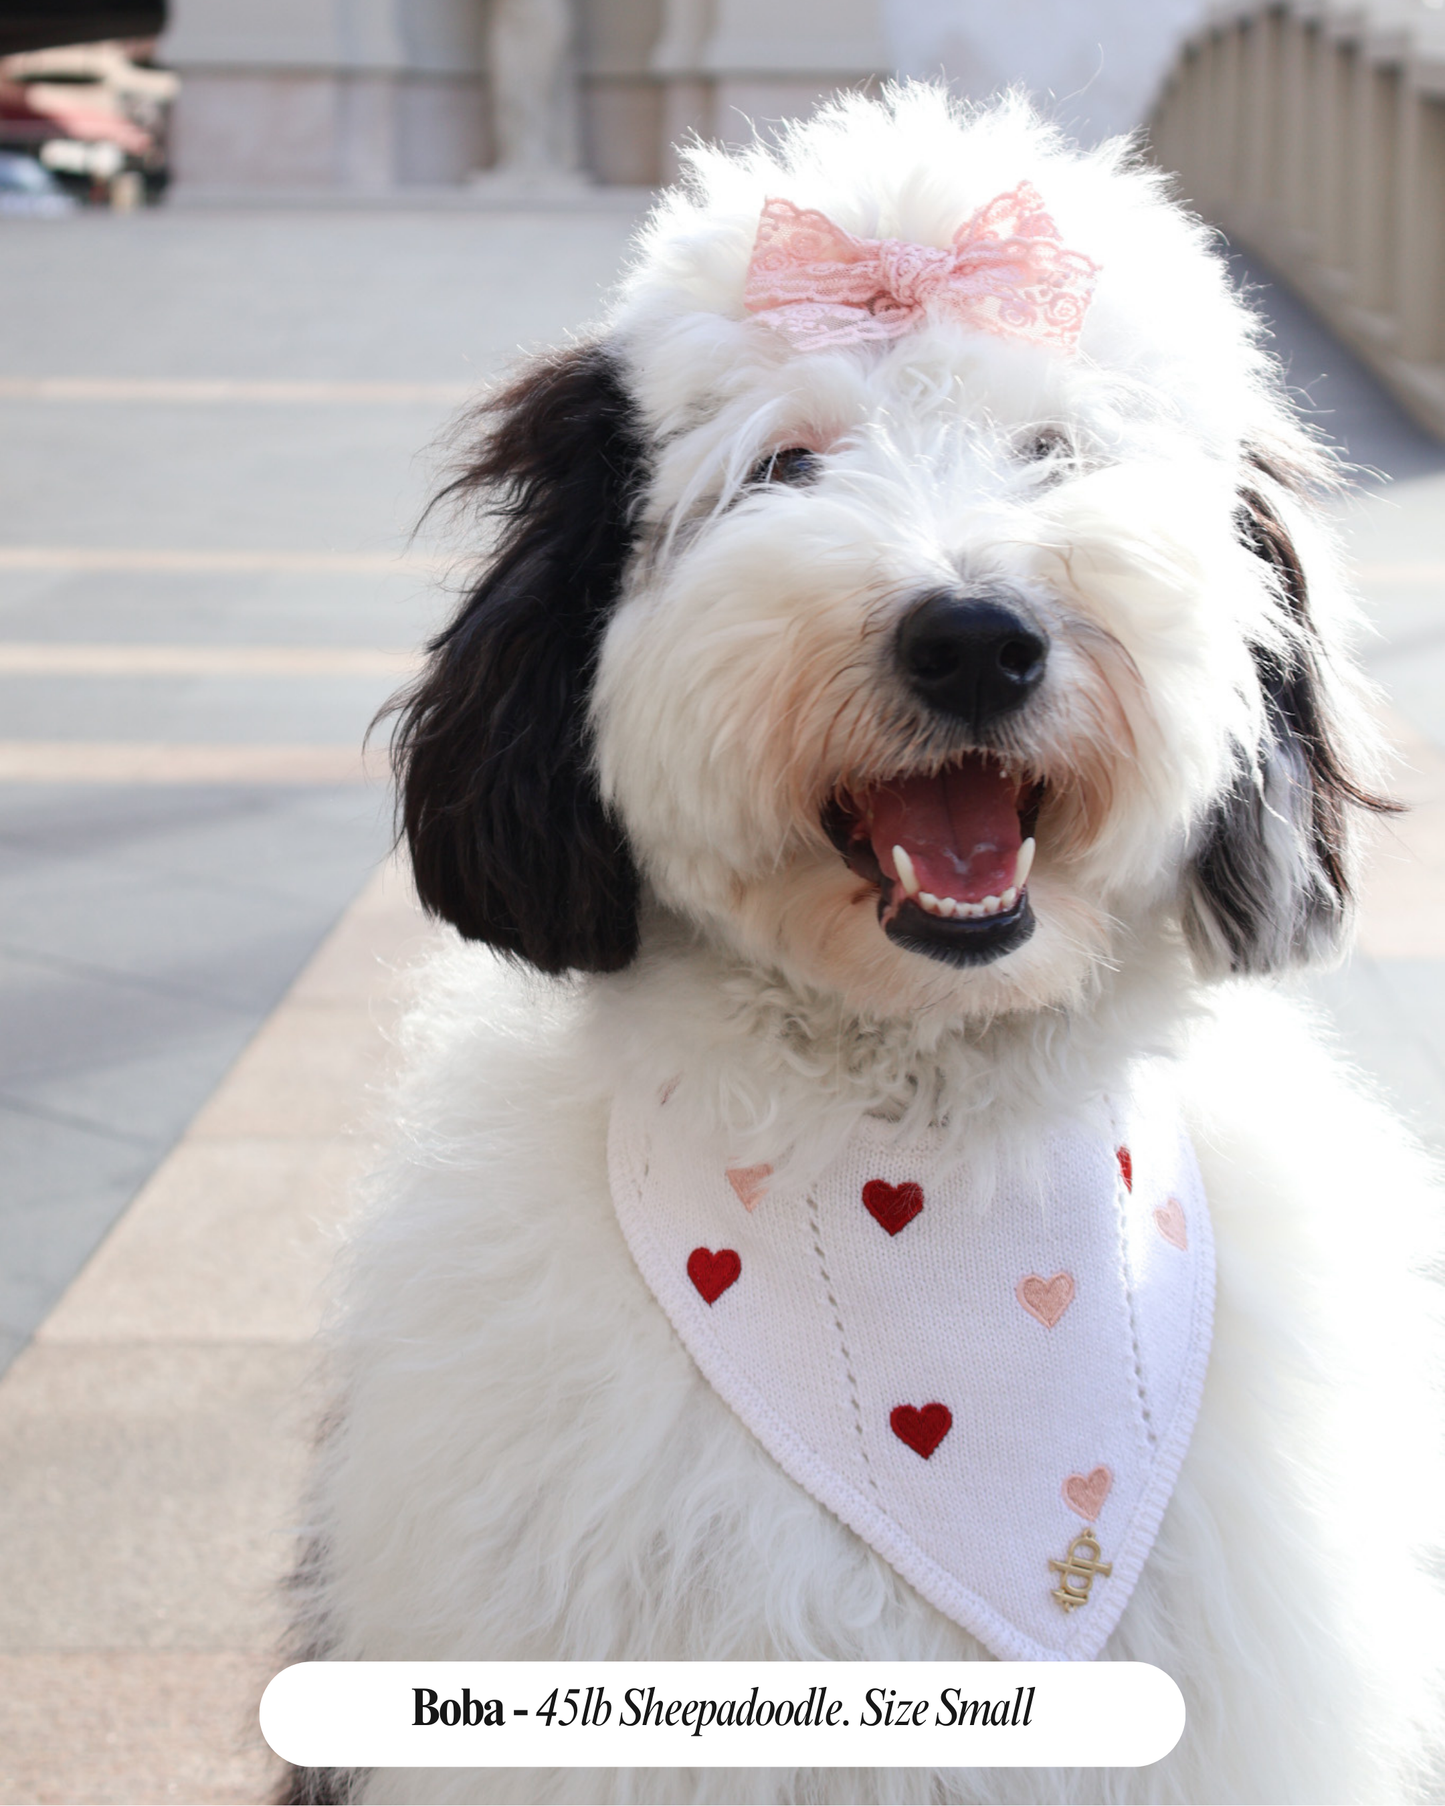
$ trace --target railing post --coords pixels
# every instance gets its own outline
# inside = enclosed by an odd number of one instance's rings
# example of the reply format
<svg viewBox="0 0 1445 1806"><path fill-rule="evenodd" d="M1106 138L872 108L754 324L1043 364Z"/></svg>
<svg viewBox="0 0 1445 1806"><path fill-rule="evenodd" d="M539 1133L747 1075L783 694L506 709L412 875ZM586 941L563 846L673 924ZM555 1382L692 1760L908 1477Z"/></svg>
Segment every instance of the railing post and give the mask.
<svg viewBox="0 0 1445 1806"><path fill-rule="evenodd" d="M1302 38L1302 68L1301 72L1304 130L1302 136L1303 169L1302 250L1309 258L1319 258L1326 218L1321 165L1328 152L1325 97L1323 80L1325 49L1321 27L1317 17L1305 20Z"/></svg>
<svg viewBox="0 0 1445 1806"><path fill-rule="evenodd" d="M1353 200L1353 219L1357 305L1373 318L1369 328L1377 337L1394 336L1399 293L1396 275L1400 189L1399 149L1402 75L1399 64L1377 60L1380 47L1367 36L1362 46L1357 92L1359 157Z"/></svg>
<svg viewBox="0 0 1445 1806"><path fill-rule="evenodd" d="M1238 213L1241 229L1250 234L1275 234L1280 214L1278 128L1280 21L1276 7L1268 6L1242 28L1240 66L1242 101L1239 140L1240 174L1240 204Z"/></svg>
<svg viewBox="0 0 1445 1806"><path fill-rule="evenodd" d="M1398 251L1400 294L1400 352L1412 364L1437 364L1445 353L1441 329L1445 276L1445 234L1442 230L1441 198L1445 193L1445 98L1427 84L1426 71L1412 64L1403 115L1401 145L1401 207Z"/></svg>
<svg viewBox="0 0 1445 1806"><path fill-rule="evenodd" d="M1306 99L1306 28L1291 9L1283 20L1279 68L1280 90L1281 221L1280 238L1287 262L1301 254L1307 244L1309 223L1308 113Z"/></svg>
<svg viewBox="0 0 1445 1806"><path fill-rule="evenodd" d="M1234 224L1240 203L1242 159L1240 141L1243 108L1242 79L1245 25L1235 18L1226 26L1220 42L1219 79L1220 106L1217 116L1220 212L1227 226Z"/></svg>
<svg viewBox="0 0 1445 1806"><path fill-rule="evenodd" d="M1322 46L1325 58L1324 102L1325 155L1322 161L1322 200L1323 226L1320 249L1321 275L1335 292L1342 295L1350 289L1351 242L1349 197L1358 150L1355 131L1356 117L1352 103L1356 46L1341 34L1332 32L1324 37Z"/></svg>

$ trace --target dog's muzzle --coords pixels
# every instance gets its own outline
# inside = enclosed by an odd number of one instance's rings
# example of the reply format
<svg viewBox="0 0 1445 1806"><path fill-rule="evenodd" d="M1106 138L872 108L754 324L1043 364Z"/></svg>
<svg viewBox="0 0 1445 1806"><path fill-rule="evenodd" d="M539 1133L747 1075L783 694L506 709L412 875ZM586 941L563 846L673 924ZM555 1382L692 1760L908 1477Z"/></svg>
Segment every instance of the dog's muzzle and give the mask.
<svg viewBox="0 0 1445 1806"><path fill-rule="evenodd" d="M934 592L910 607L896 630L893 647L896 664L911 693L933 713L962 726L980 749L960 753L941 767L904 772L837 796L823 819L825 828L852 870L879 888L879 923L891 940L910 951L961 966L987 965L1027 942L1036 925L1026 892L1043 785L1010 769L989 747L991 729L1024 705L1044 680L1049 640L1012 590L993 586L987 590Z"/></svg>

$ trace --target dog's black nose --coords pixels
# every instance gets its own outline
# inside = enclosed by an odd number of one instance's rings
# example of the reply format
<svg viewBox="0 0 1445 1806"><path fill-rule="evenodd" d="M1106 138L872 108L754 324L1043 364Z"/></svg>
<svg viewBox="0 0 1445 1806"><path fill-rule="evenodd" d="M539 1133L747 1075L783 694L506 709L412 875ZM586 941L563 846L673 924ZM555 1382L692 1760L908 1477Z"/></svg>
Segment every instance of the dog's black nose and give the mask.
<svg viewBox="0 0 1445 1806"><path fill-rule="evenodd" d="M1022 705L1043 679L1049 645L1041 630L1026 617L1018 599L1007 589L982 592L939 592L918 603L904 616L897 631L896 656L910 688L932 708L965 721L976 730Z"/></svg>

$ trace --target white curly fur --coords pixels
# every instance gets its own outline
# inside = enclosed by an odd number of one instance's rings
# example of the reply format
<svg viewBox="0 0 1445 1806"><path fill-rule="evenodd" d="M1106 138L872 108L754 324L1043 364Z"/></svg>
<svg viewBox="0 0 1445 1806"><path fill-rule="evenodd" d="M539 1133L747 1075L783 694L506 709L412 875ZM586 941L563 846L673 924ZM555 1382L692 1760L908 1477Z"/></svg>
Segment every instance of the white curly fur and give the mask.
<svg viewBox="0 0 1445 1806"><path fill-rule="evenodd" d="M1148 1771L405 1771L358 1777L363 1800L1323 1801L1398 1798L1430 1708L1421 1686L1439 1643L1414 1559L1436 1500L1425 1288L1409 1261L1428 1236L1429 1172L1404 1133L1270 984L1210 978L1220 950L1181 932L1199 824L1265 725L1249 644L1284 644L1291 630L1280 594L1236 531L1243 454L1251 446L1320 475L1205 237L1118 145L1081 157L1013 102L963 117L933 88L841 102L769 152L694 155L691 183L658 207L606 333L622 358L656 456L637 553L603 644L592 711L600 775L645 878L643 953L623 974L568 983L527 978L460 944L419 977L391 1154L354 1247L331 1350L339 1407L319 1460L306 1621L332 1658L981 1658L984 1652L781 1472L701 1378L632 1265L609 1201L604 1136L614 1087L692 1074L691 1106L746 1159L775 1159L783 1125L797 1172L827 1160L864 1112L947 1122L981 1167L1153 1050L1178 1059L1219 1243L1218 1320L1203 1409L1173 1503L1107 1655L1158 1663L1185 1691L1189 1727L1174 1754ZM1050 785L1038 831L1034 939L994 965L959 970L894 946L818 824L836 788L931 755L889 715L876 652L911 595L958 577L1007 576L1049 625L1051 674L1015 750ZM780 193L860 234L943 244L976 207L1026 177L1102 275L1076 359L934 325L878 350L799 354L743 314L740 288L763 198ZM1368 770L1372 753L1343 662L1347 612L1328 538L1295 495L1257 475L1301 550L1332 667L1322 675L1337 732ZM797 443L825 454L817 485L760 493L746 476L768 451ZM1020 435L1064 424L1075 449L1046 474L1016 457Z"/></svg>

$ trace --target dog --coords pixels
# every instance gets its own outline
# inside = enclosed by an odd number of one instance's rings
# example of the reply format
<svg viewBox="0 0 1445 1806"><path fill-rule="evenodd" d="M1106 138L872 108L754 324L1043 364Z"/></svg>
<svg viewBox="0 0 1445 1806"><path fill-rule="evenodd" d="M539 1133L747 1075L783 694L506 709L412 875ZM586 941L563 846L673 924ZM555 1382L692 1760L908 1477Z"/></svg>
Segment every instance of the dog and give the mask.
<svg viewBox="0 0 1445 1806"><path fill-rule="evenodd" d="M480 573L400 709L393 749L419 899L458 935L418 982L389 1156L356 1243L331 1352L337 1405L319 1455L298 1621L306 1653L333 1659L981 1659L1000 1654L1152 1661L1178 1681L1189 1723L1175 1752L1148 1770L440 1770L292 1775L292 1800L1312 1801L1398 1798L1427 1730L1419 1682L1438 1648L1414 1563L1431 1497L1428 1302L1410 1253L1429 1232L1430 1172L1402 1129L1332 1055L1279 976L1343 947L1382 756L1351 650L1352 613L1323 509L1335 471L1297 417L1216 247L1126 143L1079 153L1014 97L970 111L928 85L833 101L770 148L692 151L686 181L656 206L606 324L530 365L482 408L476 444L448 493L497 519Z"/></svg>

